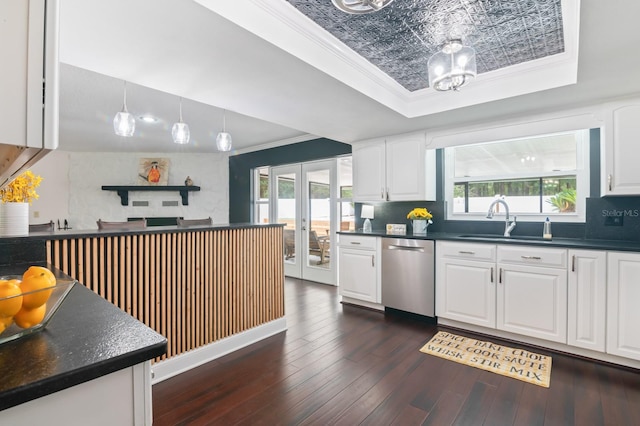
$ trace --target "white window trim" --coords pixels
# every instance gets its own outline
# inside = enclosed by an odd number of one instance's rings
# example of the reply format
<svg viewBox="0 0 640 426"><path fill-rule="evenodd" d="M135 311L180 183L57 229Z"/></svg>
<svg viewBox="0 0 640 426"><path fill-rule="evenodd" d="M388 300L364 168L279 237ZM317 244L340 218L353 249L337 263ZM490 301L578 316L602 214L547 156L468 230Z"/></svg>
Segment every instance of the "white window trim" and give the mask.
<svg viewBox="0 0 640 426"><path fill-rule="evenodd" d="M590 159L589 129L583 129L580 133L576 148L577 153L576 176L576 190L580 195L576 201L576 213L520 213L516 212L510 213L510 217L517 216L519 221L528 222L544 222L548 216L554 222L586 222L586 200L590 195L590 172L588 167ZM487 220L486 213L454 213L452 200L454 179L454 174L452 149L444 148L444 194L446 209L446 220L482 221ZM484 176L480 178L465 179L465 181L484 181L511 178L506 176ZM563 171L548 174L560 176L574 173L572 171ZM493 220L499 220L502 214L497 214ZM513 178L526 177L522 175Z"/></svg>

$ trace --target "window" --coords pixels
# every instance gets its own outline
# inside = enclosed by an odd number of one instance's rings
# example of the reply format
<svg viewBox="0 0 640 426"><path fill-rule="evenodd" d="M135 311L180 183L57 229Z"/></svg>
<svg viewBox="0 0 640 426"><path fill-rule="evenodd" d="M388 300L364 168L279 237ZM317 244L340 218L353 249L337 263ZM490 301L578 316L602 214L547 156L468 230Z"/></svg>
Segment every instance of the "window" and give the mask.
<svg viewBox="0 0 640 426"><path fill-rule="evenodd" d="M355 230L355 224L354 207L352 191L352 157L349 156L338 158L338 182L339 192L337 202L339 210L338 214L339 220L339 230L342 231Z"/></svg>
<svg viewBox="0 0 640 426"><path fill-rule="evenodd" d="M254 223L269 223L269 167L261 167L254 169Z"/></svg>
<svg viewBox="0 0 640 426"><path fill-rule="evenodd" d="M589 176L585 166L588 162L589 130L582 130L511 140L445 148L445 190L448 209L448 217L452 219L465 219L484 218L492 201L497 198L502 198L508 203L511 214L516 214L525 220L543 220L548 216L565 221L584 220L584 205L589 189Z"/></svg>

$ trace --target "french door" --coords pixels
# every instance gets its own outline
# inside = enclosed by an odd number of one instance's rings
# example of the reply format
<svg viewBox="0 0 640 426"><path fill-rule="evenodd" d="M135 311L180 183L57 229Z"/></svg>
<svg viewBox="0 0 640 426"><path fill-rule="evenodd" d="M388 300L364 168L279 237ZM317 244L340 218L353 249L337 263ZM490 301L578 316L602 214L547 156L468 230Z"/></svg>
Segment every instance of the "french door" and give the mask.
<svg viewBox="0 0 640 426"><path fill-rule="evenodd" d="M278 223L285 223L284 240L285 275L328 284L336 285L336 263L335 238L331 238L336 228L336 162L332 160L293 165L272 167L270 180L272 199L270 216Z"/></svg>

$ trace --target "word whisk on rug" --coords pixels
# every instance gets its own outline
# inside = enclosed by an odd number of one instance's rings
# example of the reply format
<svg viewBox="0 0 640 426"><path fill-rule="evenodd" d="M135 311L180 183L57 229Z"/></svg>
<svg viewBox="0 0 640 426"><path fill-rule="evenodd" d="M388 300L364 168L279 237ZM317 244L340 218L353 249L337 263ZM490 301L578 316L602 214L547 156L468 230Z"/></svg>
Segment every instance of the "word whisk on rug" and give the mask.
<svg viewBox="0 0 640 426"><path fill-rule="evenodd" d="M512 348L497 344L456 335L448 332L440 331L425 345L420 350L421 352L516 379L544 387L549 388L552 361L551 357L516 348Z"/></svg>

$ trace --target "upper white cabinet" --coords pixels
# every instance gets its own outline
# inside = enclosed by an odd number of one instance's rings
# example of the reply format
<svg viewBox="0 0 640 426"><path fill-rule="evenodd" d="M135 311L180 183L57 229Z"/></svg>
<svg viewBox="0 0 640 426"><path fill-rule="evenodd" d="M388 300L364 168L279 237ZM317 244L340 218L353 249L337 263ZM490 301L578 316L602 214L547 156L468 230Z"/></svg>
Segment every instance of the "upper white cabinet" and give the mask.
<svg viewBox="0 0 640 426"><path fill-rule="evenodd" d="M435 150L427 150L425 133L397 136L384 139L377 139L356 143L353 147L353 194L355 202L380 201L420 201L435 200Z"/></svg>
<svg viewBox="0 0 640 426"><path fill-rule="evenodd" d="M0 69L0 149L2 161L0 165L0 185L8 178L17 174L21 169L34 163L49 150L57 148L58 142L58 0L1 0L0 5L0 52L0 57L5 59Z"/></svg>
<svg viewBox="0 0 640 426"><path fill-rule="evenodd" d="M606 274L606 252L587 250L576 250L572 249L568 251L570 264L568 272L568 319L567 323L568 329L567 344L574 346L601 352L605 352L606 314L606 293L607 289Z"/></svg>
<svg viewBox="0 0 640 426"><path fill-rule="evenodd" d="M640 360L640 332L638 328L640 321L640 310L638 306L640 299L640 284L638 280L640 276L640 254L623 252L609 252L607 264L607 332L606 353L617 355L633 359Z"/></svg>
<svg viewBox="0 0 640 426"><path fill-rule="evenodd" d="M637 161L640 151L638 147L638 136L640 132L640 99L633 102L620 102L609 104L606 111L604 139L602 145L602 186L601 191L602 195L640 195L640 168Z"/></svg>

